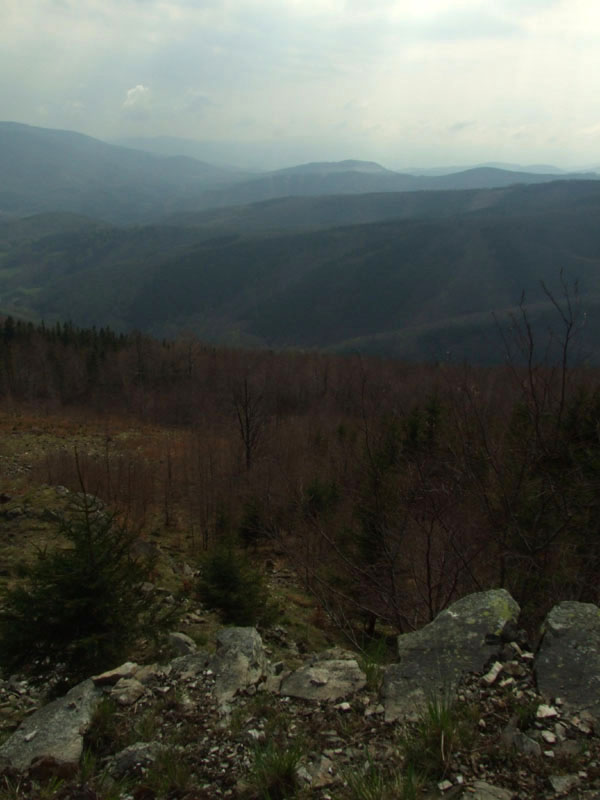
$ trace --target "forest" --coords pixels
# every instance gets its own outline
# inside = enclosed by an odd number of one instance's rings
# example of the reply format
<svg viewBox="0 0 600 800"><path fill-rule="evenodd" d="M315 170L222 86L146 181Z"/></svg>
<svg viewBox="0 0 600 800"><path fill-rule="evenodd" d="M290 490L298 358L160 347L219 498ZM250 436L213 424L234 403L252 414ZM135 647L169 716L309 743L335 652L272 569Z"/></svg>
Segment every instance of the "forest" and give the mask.
<svg viewBox="0 0 600 800"><path fill-rule="evenodd" d="M49 327L5 318L0 327L0 386L3 438L38 427L55 432L29 452L30 469L16 478L6 457L0 463L4 492L18 493L38 484L88 490L116 511L122 523L163 548L174 547L192 565L225 548L260 566L272 559L286 564L318 604L318 614L357 646L379 633L407 632L423 625L451 602L469 592L505 586L522 606L526 625L533 631L551 606L564 598L596 602L600 575L600 495L598 491L600 390L598 369L571 363L580 330L567 286L555 300L556 326L552 347L535 341L524 308L503 344L507 356L502 366L480 367L449 363L417 364L373 357L300 352L254 351L208 346L189 335L163 342L138 333L117 334L108 329L82 329L67 323Z"/></svg>

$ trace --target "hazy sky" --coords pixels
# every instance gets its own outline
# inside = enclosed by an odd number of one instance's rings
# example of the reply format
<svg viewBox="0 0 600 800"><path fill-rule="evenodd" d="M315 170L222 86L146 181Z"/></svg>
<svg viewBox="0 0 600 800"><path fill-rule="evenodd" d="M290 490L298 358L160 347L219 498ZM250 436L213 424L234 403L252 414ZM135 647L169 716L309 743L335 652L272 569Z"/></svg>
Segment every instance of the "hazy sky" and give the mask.
<svg viewBox="0 0 600 800"><path fill-rule="evenodd" d="M490 160L583 165L600 164L600 2L594 0L289 0L0 0L0 118L42 126L68 128L103 138L145 135L283 143L307 158L372 158L394 167L476 163Z"/></svg>

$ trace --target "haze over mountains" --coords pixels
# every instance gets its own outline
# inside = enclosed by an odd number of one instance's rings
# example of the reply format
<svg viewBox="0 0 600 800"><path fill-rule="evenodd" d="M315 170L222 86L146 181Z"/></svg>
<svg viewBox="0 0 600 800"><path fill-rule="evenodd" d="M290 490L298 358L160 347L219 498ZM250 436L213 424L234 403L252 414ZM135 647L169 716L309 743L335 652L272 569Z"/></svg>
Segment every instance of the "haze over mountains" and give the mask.
<svg viewBox="0 0 600 800"><path fill-rule="evenodd" d="M543 338L556 312L540 281L557 293L561 270L568 281L578 280L580 299L588 312L582 354L590 360L599 349L600 329L592 312L600 307L600 182L597 175L510 170L487 165L449 174L409 175L366 161L316 162L259 174L225 166L215 166L184 155L162 156L110 144L68 131L54 131L0 122L0 313L50 321L70 319L79 324L143 330L166 337L188 329L211 341L273 347L323 347L428 359L467 358L482 362L499 361L505 356L492 312L501 318L516 310L525 290L534 329Z"/></svg>

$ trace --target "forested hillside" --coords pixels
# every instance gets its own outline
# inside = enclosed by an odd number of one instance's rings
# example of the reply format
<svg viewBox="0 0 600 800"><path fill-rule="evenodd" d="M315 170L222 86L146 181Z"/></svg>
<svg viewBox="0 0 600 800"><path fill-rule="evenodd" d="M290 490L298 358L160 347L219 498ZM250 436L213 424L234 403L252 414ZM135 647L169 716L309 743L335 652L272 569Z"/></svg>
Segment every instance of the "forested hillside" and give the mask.
<svg viewBox="0 0 600 800"><path fill-rule="evenodd" d="M430 619L454 598L485 587L507 587L523 607L531 625L558 599L595 600L599 578L597 466L598 373L594 370L569 369L567 360L575 342L566 304L556 309L565 356L564 367L509 365L488 370L448 365L424 367L383 360L309 354L279 354L208 348L189 336L164 344L140 335L118 336L107 330L79 330L70 325L38 328L6 319L0 332L0 389L5 447L0 467L8 495L40 483L78 489L84 485L142 531L151 532L192 559L229 541L245 548L274 548L294 569L331 619L352 638L380 623L403 632ZM522 317L515 346L528 345L527 320Z"/></svg>
<svg viewBox="0 0 600 800"><path fill-rule="evenodd" d="M286 220L294 219L298 201L240 209L237 216L197 218L192 223L120 228L73 216L43 216L0 225L0 311L48 323L70 319L80 325L112 326L121 331L137 329L161 336L175 336L183 329L193 331L207 341L237 343L263 347L306 347L389 354L412 359L500 362L505 356L497 326L517 310L524 294L537 336L547 336L553 305L542 284L555 294L561 292L559 276L576 289L582 317L587 314L580 355L584 360L595 359L600 335L595 311L600 295L600 242L596 218L600 195L597 182L521 188L481 193L449 193L451 207L470 208L470 212L450 214L437 195L423 214L419 196L362 197L360 202L341 198L307 204L305 219L309 225L324 208L339 216L388 215L396 208L418 216L414 218L302 231L285 231ZM264 231L268 218L280 231Z"/></svg>

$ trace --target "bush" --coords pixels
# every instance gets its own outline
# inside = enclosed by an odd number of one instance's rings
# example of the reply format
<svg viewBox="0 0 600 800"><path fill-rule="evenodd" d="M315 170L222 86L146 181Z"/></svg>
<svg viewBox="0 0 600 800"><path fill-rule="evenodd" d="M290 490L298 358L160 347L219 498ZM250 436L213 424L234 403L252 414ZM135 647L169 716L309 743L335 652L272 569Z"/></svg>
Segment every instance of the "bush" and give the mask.
<svg viewBox="0 0 600 800"><path fill-rule="evenodd" d="M35 563L22 567L22 584L5 592L0 617L0 665L6 673L24 669L33 679L44 680L54 678L65 688L94 673L115 665L124 658L131 645L142 635L155 635L165 627L166 618L161 619L156 598L141 589L151 565L134 559L131 550L135 535L119 524L113 515L101 510L98 501L83 493L75 500L70 514L61 521L60 532L69 542L69 548L39 551Z"/></svg>
<svg viewBox="0 0 600 800"><path fill-rule="evenodd" d="M219 611L225 623L245 626L255 624L263 616L267 609L267 594L261 574L250 566L246 559L236 552L233 545L223 545L206 558L202 566L202 576L199 582L198 589L200 598L208 607Z"/></svg>

